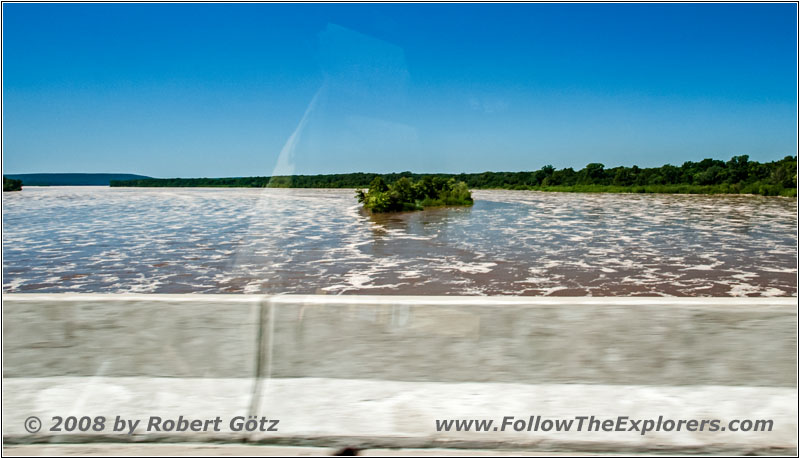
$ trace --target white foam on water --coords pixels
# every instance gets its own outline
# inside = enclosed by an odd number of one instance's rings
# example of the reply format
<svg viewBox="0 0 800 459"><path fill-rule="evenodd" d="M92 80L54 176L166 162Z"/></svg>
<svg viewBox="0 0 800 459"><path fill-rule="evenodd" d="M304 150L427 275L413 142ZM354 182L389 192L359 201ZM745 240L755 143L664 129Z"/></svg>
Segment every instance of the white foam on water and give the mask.
<svg viewBox="0 0 800 459"><path fill-rule="evenodd" d="M460 261L454 261L452 262L448 262L447 265L448 269L456 270L463 273L476 274L483 274L491 272L497 264L493 262L471 263Z"/></svg>
<svg viewBox="0 0 800 459"><path fill-rule="evenodd" d="M537 290L541 290L544 296L548 296L553 294L555 292L568 289L566 288L568 287L560 286L556 286L554 287L544 288L540 288Z"/></svg>
<svg viewBox="0 0 800 459"><path fill-rule="evenodd" d="M707 265L697 265L689 267L683 268L680 270L685 271L693 270L698 271L711 271L718 265L713 264L709 264Z"/></svg>
<svg viewBox="0 0 800 459"><path fill-rule="evenodd" d="M757 269L764 272L781 273L795 273L798 271L794 268L790 267L780 268L776 267L758 266Z"/></svg>
<svg viewBox="0 0 800 459"><path fill-rule="evenodd" d="M593 294L624 295L645 286L649 295L735 294L796 295L796 200L743 197L604 195L477 190L473 209L411 214L382 223L362 213L350 190L253 189L174 189L64 188L28 189L3 204L4 291L148 292L173 291L176 283L189 291L218 292L313 293L322 289L352 293L380 288L443 294L506 294L541 293L534 285L587 290ZM87 273L92 276L75 278L69 276Z"/></svg>
<svg viewBox="0 0 800 459"><path fill-rule="evenodd" d="M732 284L729 293L730 296L735 296L740 297L747 296L750 294L760 293L761 289L758 287L750 284L744 283Z"/></svg>
<svg viewBox="0 0 800 459"><path fill-rule="evenodd" d="M552 283L552 279L545 277L531 277L521 280L515 281L515 283L527 283L531 284Z"/></svg>
<svg viewBox="0 0 800 459"><path fill-rule="evenodd" d="M766 297L771 297L784 296L789 292L773 287L769 287L761 290L760 295ZM792 292L792 296L796 296L796 292Z"/></svg>

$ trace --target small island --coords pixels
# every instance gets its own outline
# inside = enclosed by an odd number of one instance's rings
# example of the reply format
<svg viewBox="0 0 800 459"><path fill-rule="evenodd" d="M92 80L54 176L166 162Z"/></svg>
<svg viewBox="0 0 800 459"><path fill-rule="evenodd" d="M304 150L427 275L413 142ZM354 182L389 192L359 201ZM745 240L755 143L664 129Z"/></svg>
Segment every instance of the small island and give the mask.
<svg viewBox="0 0 800 459"><path fill-rule="evenodd" d="M387 186L382 177L377 176L372 181L366 193L361 189L356 190L356 196L359 202L364 204L364 208L376 213L396 212L422 210L427 208L449 206L472 206L474 201L465 182L433 176L426 176L415 182L406 177L402 177Z"/></svg>
<svg viewBox="0 0 800 459"><path fill-rule="evenodd" d="M3 192L16 191L20 191L22 188L22 181L17 179L10 179L4 176L3 177Z"/></svg>

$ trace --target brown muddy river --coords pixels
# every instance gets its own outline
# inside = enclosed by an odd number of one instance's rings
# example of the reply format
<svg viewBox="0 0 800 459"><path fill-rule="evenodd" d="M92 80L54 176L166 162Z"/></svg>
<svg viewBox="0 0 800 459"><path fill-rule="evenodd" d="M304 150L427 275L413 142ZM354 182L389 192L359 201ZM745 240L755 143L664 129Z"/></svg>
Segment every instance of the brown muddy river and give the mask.
<svg viewBox="0 0 800 459"><path fill-rule="evenodd" d="M3 292L275 293L461 295L674 296L797 296L797 199L768 197L547 193L520 191L475 191L473 208L455 208L371 217L359 209L352 190L264 189L132 189L97 187L27 187L20 193L3 193Z"/></svg>

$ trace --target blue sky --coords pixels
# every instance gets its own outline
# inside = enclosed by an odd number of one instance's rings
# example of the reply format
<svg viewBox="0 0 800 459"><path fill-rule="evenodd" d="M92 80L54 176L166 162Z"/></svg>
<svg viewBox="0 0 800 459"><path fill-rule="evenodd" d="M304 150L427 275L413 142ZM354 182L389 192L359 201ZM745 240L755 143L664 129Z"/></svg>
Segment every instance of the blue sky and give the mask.
<svg viewBox="0 0 800 459"><path fill-rule="evenodd" d="M294 4L3 4L3 172L125 172L161 177L200 177L400 171L459 172L536 170L547 164L578 169L589 163L650 166L743 154L764 162L797 153L797 25L795 4Z"/></svg>

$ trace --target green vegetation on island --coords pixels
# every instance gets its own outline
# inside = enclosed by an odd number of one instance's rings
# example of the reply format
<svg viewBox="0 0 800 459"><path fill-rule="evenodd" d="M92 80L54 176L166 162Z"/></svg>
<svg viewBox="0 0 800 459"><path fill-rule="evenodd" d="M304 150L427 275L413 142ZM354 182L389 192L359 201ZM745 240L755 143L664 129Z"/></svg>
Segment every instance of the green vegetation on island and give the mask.
<svg viewBox="0 0 800 459"><path fill-rule="evenodd" d="M470 206L474 203L470 192L465 182L457 182L452 178L448 179L428 175L415 183L404 176L388 186L380 175L372 180L367 192L360 189L356 190L356 196L359 202L364 204L365 209L378 213L422 210L426 208L446 206Z"/></svg>
<svg viewBox="0 0 800 459"><path fill-rule="evenodd" d="M3 192L14 191L20 191L22 188L22 181L15 179L10 179L3 175Z"/></svg>
<svg viewBox="0 0 800 459"><path fill-rule="evenodd" d="M797 196L797 156L789 156L777 161L761 163L750 160L746 154L727 161L707 159L697 162L688 161L679 166L667 165L652 168L624 167L607 168L601 163L592 163L577 171L572 168L557 169L547 165L536 171L516 172L495 172L448 174L420 174L409 172L384 174L366 173L227 178L112 180L110 186L169 187L267 187L290 188L366 188L378 176L389 186L403 178L413 182L421 180L426 176L465 183L469 189L501 189L580 192L728 194L752 194L772 196Z"/></svg>

